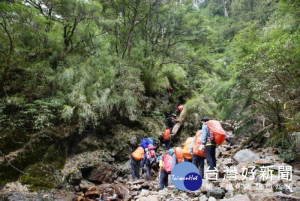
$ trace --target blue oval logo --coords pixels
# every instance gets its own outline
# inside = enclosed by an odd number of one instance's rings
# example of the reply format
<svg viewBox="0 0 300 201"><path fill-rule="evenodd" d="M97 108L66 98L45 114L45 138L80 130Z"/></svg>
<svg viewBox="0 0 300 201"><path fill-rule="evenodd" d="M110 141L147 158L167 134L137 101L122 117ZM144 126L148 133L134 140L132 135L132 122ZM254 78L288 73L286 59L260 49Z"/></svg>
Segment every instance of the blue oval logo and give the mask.
<svg viewBox="0 0 300 201"><path fill-rule="evenodd" d="M199 169L193 164L189 162L183 162L181 163L176 164L171 173L171 180L174 186L179 189L185 191L189 191L187 190L194 191L199 190L202 185L202 179L199 173Z"/></svg>

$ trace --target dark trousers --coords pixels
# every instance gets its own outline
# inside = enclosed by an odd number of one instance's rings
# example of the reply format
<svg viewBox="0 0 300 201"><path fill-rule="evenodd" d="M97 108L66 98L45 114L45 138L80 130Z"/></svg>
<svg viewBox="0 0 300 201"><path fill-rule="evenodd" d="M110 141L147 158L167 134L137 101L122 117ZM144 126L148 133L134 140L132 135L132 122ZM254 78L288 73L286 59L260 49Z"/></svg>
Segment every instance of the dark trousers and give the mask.
<svg viewBox="0 0 300 201"><path fill-rule="evenodd" d="M193 155L192 163L199 169L201 178L205 177L204 176L204 162L205 158L204 157L196 156L198 155ZM199 168L200 166L200 170Z"/></svg>
<svg viewBox="0 0 300 201"><path fill-rule="evenodd" d="M138 180L140 177L140 161L133 160L135 159L133 158L132 157L130 162L131 166L132 178L134 181L136 177Z"/></svg>
<svg viewBox="0 0 300 201"><path fill-rule="evenodd" d="M164 187L168 187L168 176L169 174L163 169L161 170L160 181L160 187L161 191Z"/></svg>
<svg viewBox="0 0 300 201"><path fill-rule="evenodd" d="M151 165L149 160L147 159L145 166L146 170L146 180L149 181L150 177Z"/></svg>
<svg viewBox="0 0 300 201"><path fill-rule="evenodd" d="M207 145L206 148L206 157L207 163L209 167L210 170L214 170L214 169L216 166L216 146L214 145Z"/></svg>
<svg viewBox="0 0 300 201"><path fill-rule="evenodd" d="M171 144L171 140L165 140L165 145L166 149L170 149Z"/></svg>

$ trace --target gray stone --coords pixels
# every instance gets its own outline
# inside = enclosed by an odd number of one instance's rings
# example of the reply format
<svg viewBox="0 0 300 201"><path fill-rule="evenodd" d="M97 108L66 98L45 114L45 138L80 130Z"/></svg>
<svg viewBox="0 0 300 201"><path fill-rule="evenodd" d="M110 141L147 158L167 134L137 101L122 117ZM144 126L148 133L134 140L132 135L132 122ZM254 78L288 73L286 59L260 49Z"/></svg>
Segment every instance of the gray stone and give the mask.
<svg viewBox="0 0 300 201"><path fill-rule="evenodd" d="M207 201L209 199L204 195L202 195L199 199L199 201Z"/></svg>
<svg viewBox="0 0 300 201"><path fill-rule="evenodd" d="M227 198L229 199L226 198L219 201L250 201L249 197L246 195L237 195L231 198Z"/></svg>
<svg viewBox="0 0 300 201"><path fill-rule="evenodd" d="M94 187L94 184L88 181L84 180L82 180L79 185L81 190L85 191L92 187L93 185Z"/></svg>
<svg viewBox="0 0 300 201"><path fill-rule="evenodd" d="M237 162L241 163L239 162L251 162L255 161L259 159L259 156L253 152L247 149L246 149L238 151L234 156L234 158Z"/></svg>
<svg viewBox="0 0 300 201"><path fill-rule="evenodd" d="M293 191L292 195L296 197L299 197L300 199L300 187L295 187L292 189Z"/></svg>
<svg viewBox="0 0 300 201"><path fill-rule="evenodd" d="M213 197L209 197L208 201L218 201Z"/></svg>
<svg viewBox="0 0 300 201"><path fill-rule="evenodd" d="M237 138L234 134L226 133L226 140L229 144L230 145L239 145L240 144L238 140L237 139Z"/></svg>
<svg viewBox="0 0 300 201"><path fill-rule="evenodd" d="M225 192L222 188L218 187L214 187L211 189L209 189L207 194L209 195L207 196L211 196L218 199L222 199L225 195Z"/></svg>
<svg viewBox="0 0 300 201"><path fill-rule="evenodd" d="M273 199L272 200L273 191L269 189L265 190L248 190L247 193L248 196L251 201L257 201L266 200L270 199L270 201L277 201Z"/></svg>
<svg viewBox="0 0 300 201"><path fill-rule="evenodd" d="M142 201L158 201L159 200L157 195L151 195L149 196L140 198L139 200Z"/></svg>

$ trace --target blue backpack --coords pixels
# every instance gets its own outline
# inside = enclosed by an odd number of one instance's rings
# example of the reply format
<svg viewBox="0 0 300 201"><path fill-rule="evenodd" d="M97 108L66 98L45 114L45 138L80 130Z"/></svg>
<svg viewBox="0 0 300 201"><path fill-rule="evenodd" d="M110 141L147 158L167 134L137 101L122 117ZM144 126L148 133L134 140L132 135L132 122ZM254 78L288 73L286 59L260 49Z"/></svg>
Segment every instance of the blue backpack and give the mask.
<svg viewBox="0 0 300 201"><path fill-rule="evenodd" d="M149 137L147 138L150 144L154 145L154 139L151 137Z"/></svg>
<svg viewBox="0 0 300 201"><path fill-rule="evenodd" d="M145 149L147 148L149 144L150 144L148 139L147 138L143 138L141 142L141 146Z"/></svg>

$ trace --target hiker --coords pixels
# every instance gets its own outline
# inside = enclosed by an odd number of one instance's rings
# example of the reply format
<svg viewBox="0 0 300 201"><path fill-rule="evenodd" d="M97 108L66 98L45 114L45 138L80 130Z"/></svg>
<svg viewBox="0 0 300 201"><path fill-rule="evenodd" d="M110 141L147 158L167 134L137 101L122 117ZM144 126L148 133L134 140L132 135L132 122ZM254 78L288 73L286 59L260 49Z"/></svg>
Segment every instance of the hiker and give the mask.
<svg viewBox="0 0 300 201"><path fill-rule="evenodd" d="M187 138L187 139L184 144L182 152L183 153L184 161L187 162L192 162L193 155L191 153L190 148L191 150L191 145L193 138L194 137L191 137Z"/></svg>
<svg viewBox="0 0 300 201"><path fill-rule="evenodd" d="M174 150L170 149L169 152L169 154L167 154L161 157L159 162L160 172L160 187L161 191L164 187L168 187L168 177L172 170L173 166L172 164L173 160L171 155L175 154L174 153Z"/></svg>
<svg viewBox="0 0 300 201"><path fill-rule="evenodd" d="M140 171L141 163L144 158L144 154L145 152L143 147L139 146L131 155L131 160L130 160L132 176L132 179L135 180L135 178L140 179Z"/></svg>
<svg viewBox="0 0 300 201"><path fill-rule="evenodd" d="M205 117L201 119L202 127L202 133L201 140L202 144L199 150L205 150L206 154L206 159L210 170L214 170L214 169L216 166L216 145L215 141L214 136L210 131L206 123L206 122L210 120L206 117Z"/></svg>
<svg viewBox="0 0 300 201"><path fill-rule="evenodd" d="M163 140L165 144L165 147L167 150L170 149L171 143L171 129L169 128L167 129L163 132Z"/></svg>
<svg viewBox="0 0 300 201"><path fill-rule="evenodd" d="M183 152L182 154L182 149L180 147L176 147L174 150L173 159L173 167L177 164L182 162L184 161Z"/></svg>
<svg viewBox="0 0 300 201"><path fill-rule="evenodd" d="M204 147L201 143L201 139L202 131L200 130L198 130L194 138L193 139L191 146L191 150L190 151L193 156L192 163L199 169L201 178L205 177L204 176L204 162L206 154L205 153ZM200 166L200 170L199 168Z"/></svg>
<svg viewBox="0 0 300 201"><path fill-rule="evenodd" d="M143 168L145 164L146 174L146 180L148 181L150 180L150 176L151 168L155 166L156 161L155 150L155 146L153 144L149 144L147 148L144 150L146 150L146 154L145 154L142 164L142 166Z"/></svg>
<svg viewBox="0 0 300 201"><path fill-rule="evenodd" d="M176 122L176 114L172 113L173 114L169 114L167 118L168 129L169 127L171 131L172 133L172 130L174 126L174 125Z"/></svg>

